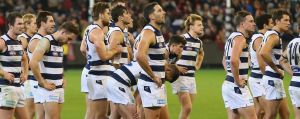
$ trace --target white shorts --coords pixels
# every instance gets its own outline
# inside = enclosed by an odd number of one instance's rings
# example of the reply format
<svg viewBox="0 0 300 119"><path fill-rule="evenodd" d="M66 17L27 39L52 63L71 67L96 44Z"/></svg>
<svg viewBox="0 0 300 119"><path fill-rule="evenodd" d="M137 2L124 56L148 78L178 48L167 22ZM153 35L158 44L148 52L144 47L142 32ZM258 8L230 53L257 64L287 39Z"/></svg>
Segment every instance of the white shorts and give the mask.
<svg viewBox="0 0 300 119"><path fill-rule="evenodd" d="M45 100L42 92L41 91L42 88L38 86L38 81L32 80L28 80L29 82L31 91L34 99L34 103L41 103L45 102Z"/></svg>
<svg viewBox="0 0 300 119"><path fill-rule="evenodd" d="M283 81L280 79L275 78L264 75L263 78L263 87L264 87L266 92L265 99L268 100L282 99L286 97L286 95L283 84Z"/></svg>
<svg viewBox="0 0 300 119"><path fill-rule="evenodd" d="M81 92L88 93L89 92L88 89L87 83L88 77L88 73L89 71L85 66L82 71L81 78Z"/></svg>
<svg viewBox="0 0 300 119"><path fill-rule="evenodd" d="M257 97L264 96L265 94L265 90L263 86L263 82L262 79L255 78L251 77L249 77L248 82L249 87L253 96L253 97Z"/></svg>
<svg viewBox="0 0 300 119"><path fill-rule="evenodd" d="M252 106L254 105L253 100L253 99L247 86L246 86L243 88L238 87L236 84L228 81L224 81L222 87L222 95L224 102L226 108L229 108L228 107L233 110L234 109L236 109L244 107Z"/></svg>
<svg viewBox="0 0 300 119"><path fill-rule="evenodd" d="M51 91L49 91L43 88L40 88L41 93L42 93L44 98L44 102L43 103L51 102L62 103L64 102L64 88L61 88L55 89Z"/></svg>
<svg viewBox="0 0 300 119"><path fill-rule="evenodd" d="M177 94L179 92L186 92L191 94L195 94L197 93L196 84L195 77L189 77L183 76L179 76L179 78L175 81L172 83L171 83L173 94Z"/></svg>
<svg viewBox="0 0 300 119"><path fill-rule="evenodd" d="M26 99L33 98L33 94L32 93L30 84L29 80L26 80L23 85L24 86L21 86L23 91L26 98Z"/></svg>
<svg viewBox="0 0 300 119"><path fill-rule="evenodd" d="M92 100L102 99L106 99L107 97L107 78L108 80L109 76L100 76L92 75L88 75L89 79L87 83L88 85L89 91L88 98Z"/></svg>
<svg viewBox="0 0 300 119"><path fill-rule="evenodd" d="M164 84L160 87L158 87L156 83L152 82L145 81L141 79L139 79L137 85L138 83L138 88L141 98L143 106L144 107L162 107L166 105L167 103L167 97L166 93L165 84Z"/></svg>
<svg viewBox="0 0 300 119"><path fill-rule="evenodd" d="M290 95L292 103L294 107L300 107L300 91L293 90L289 90Z"/></svg>
<svg viewBox="0 0 300 119"><path fill-rule="evenodd" d="M135 101L132 90L131 89L131 88L121 83L110 77L107 82L107 99L112 102L115 103L127 105L128 104L134 104L135 102Z"/></svg>
<svg viewBox="0 0 300 119"><path fill-rule="evenodd" d="M0 107L11 107L9 108L23 107L25 106L25 102L26 98L21 87L10 86L4 85L0 85Z"/></svg>

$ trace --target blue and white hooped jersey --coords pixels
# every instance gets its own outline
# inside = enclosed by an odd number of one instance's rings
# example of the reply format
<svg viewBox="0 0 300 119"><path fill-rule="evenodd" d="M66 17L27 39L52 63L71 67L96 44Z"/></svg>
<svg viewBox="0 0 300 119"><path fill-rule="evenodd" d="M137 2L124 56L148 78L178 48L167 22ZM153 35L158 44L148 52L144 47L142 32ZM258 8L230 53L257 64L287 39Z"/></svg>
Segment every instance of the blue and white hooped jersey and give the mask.
<svg viewBox="0 0 300 119"><path fill-rule="evenodd" d="M251 69L251 77L261 79L262 77L263 76L259 66L259 63L258 63L256 51L253 49L254 45L254 42L259 38L263 38L263 34L261 33L255 33L257 34L253 34L251 38L251 40L249 44L249 49L250 57L251 65L250 63Z"/></svg>
<svg viewBox="0 0 300 119"><path fill-rule="evenodd" d="M23 33L20 35L19 34L17 38L20 42L20 39L18 38L23 37L26 39L27 43L29 43L31 39L31 36L27 35L29 34ZM26 50L26 49L25 48L25 50Z"/></svg>
<svg viewBox="0 0 300 119"><path fill-rule="evenodd" d="M165 77L165 69L164 64L165 66L165 61L166 61L164 56L166 48L165 43L164 37L163 36L161 32L162 31L160 31L152 26L153 25L147 24L143 29L141 33L141 37L145 37L147 36L143 36L143 30L150 30L154 32L155 33L155 37L156 43L150 46L149 45L148 58L150 67L154 74L155 75L163 80ZM142 70L141 75L141 79L148 81L153 82L153 81L149 76L144 70Z"/></svg>
<svg viewBox="0 0 300 119"><path fill-rule="evenodd" d="M288 61L291 66L292 72L293 70L293 75L292 80L291 80L289 89L293 89L300 90L300 64L299 66L300 62L300 38L296 38L289 42L289 44L287 46L287 57Z"/></svg>
<svg viewBox="0 0 300 119"><path fill-rule="evenodd" d="M182 55L178 62L177 61L177 65L185 67L189 70L188 71L186 74L180 74L180 76L193 77L195 77L195 67L198 54L200 51L203 45L202 46L202 41L198 38L194 38L188 33L186 33L182 35L185 39L187 43L186 44L183 49Z"/></svg>
<svg viewBox="0 0 300 119"><path fill-rule="evenodd" d="M49 50L46 52L45 53L43 59L40 63L40 68L42 77L47 80L52 80L55 85L57 86L61 86L63 82L63 48L61 42L60 44L57 40L56 41L52 35L47 35L42 38L49 40L50 44Z"/></svg>
<svg viewBox="0 0 300 119"><path fill-rule="evenodd" d="M90 69L89 74L96 75L108 76L114 69L114 68L109 62L109 60L105 61L102 61L99 56L95 46L94 43L91 42L89 36L92 30L96 29L97 28L102 28L98 25L96 24L92 24L88 26L85 32L86 36L85 39L87 42L87 56L89 66L90 64ZM105 48L109 47L108 46L108 43L104 38Z"/></svg>
<svg viewBox="0 0 300 119"><path fill-rule="evenodd" d="M37 33L33 35L29 41L28 44L28 46L33 39L38 39L39 40L43 38L43 36L41 34ZM29 69L28 80L35 80L36 82L36 80L30 68ZM26 52L27 50L27 54L30 62L31 58L32 60L32 56L33 54L32 53L34 52L30 52L28 48L27 48Z"/></svg>
<svg viewBox="0 0 300 119"><path fill-rule="evenodd" d="M232 54L233 43L236 37L238 36L242 36L244 37L242 33L238 32L232 32L226 42L225 47L224 53L226 64L227 76L232 77L229 79L225 79L227 80L231 80L229 81L234 82L233 75L231 71L231 64L230 62ZM248 47L244 47L246 48L243 48L242 52L239 59L240 59L239 70L239 76L241 76L247 79L248 71L249 67L248 60L249 54Z"/></svg>
<svg viewBox="0 0 300 119"><path fill-rule="evenodd" d="M137 84L137 80L140 76L140 71L141 73L142 69L138 63L139 62L133 61L132 60L129 64L125 64L123 65L118 69L112 73L111 77L112 77L119 82L129 87L133 86Z"/></svg>
<svg viewBox="0 0 300 119"><path fill-rule="evenodd" d="M129 63L128 58L128 51L126 43L128 41L124 40L126 39L125 34L125 33L120 27L116 26L114 27L110 27L109 31L107 33L105 38L108 43L112 42L110 40L110 38L113 32L118 31L122 32L124 35L123 42L120 44L122 48L122 52L121 53L116 55L115 57L114 55L113 62L113 63L123 65L123 64L127 64ZM128 40L128 37L127 38Z"/></svg>
<svg viewBox="0 0 300 119"><path fill-rule="evenodd" d="M0 85L7 85L20 86L20 75L22 71L22 63L21 65L22 58L24 51L23 52L23 47L20 42L20 41L10 38L11 37L6 34L5 34L0 37L4 40L6 46L6 50L5 51L0 53L0 67L5 71L14 75L14 80L13 84L10 84L8 80L4 79L4 77L0 77Z"/></svg>
<svg viewBox="0 0 300 119"><path fill-rule="evenodd" d="M280 35L277 31L273 30L268 30L264 35L263 40L263 44L261 45L263 45L270 39L268 39L270 35L278 35L280 39L279 40L279 44L273 47L273 49L271 51L271 58L273 62L277 67L281 68L280 63L279 65L279 60L282 54L282 40L279 35ZM267 65L266 68L265 75L271 77L275 78L280 79L280 75L275 72L271 67Z"/></svg>

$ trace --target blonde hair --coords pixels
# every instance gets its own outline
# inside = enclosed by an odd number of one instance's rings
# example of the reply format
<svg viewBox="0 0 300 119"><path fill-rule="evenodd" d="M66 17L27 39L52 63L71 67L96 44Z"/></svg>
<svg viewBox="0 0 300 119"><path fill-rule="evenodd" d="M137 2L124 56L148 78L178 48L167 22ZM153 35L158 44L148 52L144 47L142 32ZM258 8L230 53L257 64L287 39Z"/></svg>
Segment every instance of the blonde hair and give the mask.
<svg viewBox="0 0 300 119"><path fill-rule="evenodd" d="M31 23L33 18L36 18L36 15L28 13L28 14L23 15L23 17L22 18L25 26L29 24ZM27 30L26 27L25 28L25 30Z"/></svg>
<svg viewBox="0 0 300 119"><path fill-rule="evenodd" d="M186 30L189 31L190 29L190 25L193 25L195 21L200 20L198 21L202 21L203 20L201 16L196 14L190 14L186 19L184 23Z"/></svg>

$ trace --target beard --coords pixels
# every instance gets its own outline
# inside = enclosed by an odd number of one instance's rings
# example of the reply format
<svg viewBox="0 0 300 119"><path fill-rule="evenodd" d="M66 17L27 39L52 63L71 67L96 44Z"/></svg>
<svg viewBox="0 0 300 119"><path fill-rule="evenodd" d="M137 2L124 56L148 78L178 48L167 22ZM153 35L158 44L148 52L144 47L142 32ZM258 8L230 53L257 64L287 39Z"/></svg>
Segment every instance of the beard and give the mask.
<svg viewBox="0 0 300 119"><path fill-rule="evenodd" d="M108 26L109 25L109 21L106 21L102 20L102 25L104 26Z"/></svg>

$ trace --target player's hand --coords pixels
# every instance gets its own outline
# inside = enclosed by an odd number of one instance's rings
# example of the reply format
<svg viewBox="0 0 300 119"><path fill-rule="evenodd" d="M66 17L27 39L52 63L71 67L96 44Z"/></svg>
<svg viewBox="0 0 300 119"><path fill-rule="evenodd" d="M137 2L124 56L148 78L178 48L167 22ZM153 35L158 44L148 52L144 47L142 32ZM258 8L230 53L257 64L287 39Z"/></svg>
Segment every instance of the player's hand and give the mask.
<svg viewBox="0 0 300 119"><path fill-rule="evenodd" d="M139 115L136 108L135 104L128 104L128 108L130 113L131 111L132 118L135 119L139 119Z"/></svg>
<svg viewBox="0 0 300 119"><path fill-rule="evenodd" d="M38 85L41 85L39 86L45 88L45 89L50 91L55 89L56 88L54 83L49 83L45 81L44 81ZM44 79L43 78L43 80L44 80Z"/></svg>
<svg viewBox="0 0 300 119"><path fill-rule="evenodd" d="M62 82L63 88L66 88L67 84L67 80L65 79L63 79L63 84Z"/></svg>
<svg viewBox="0 0 300 119"><path fill-rule="evenodd" d="M12 73L6 72L4 71L3 77L5 77L3 78L9 81L9 83L13 83L14 79L14 75Z"/></svg>
<svg viewBox="0 0 300 119"><path fill-rule="evenodd" d="M162 86L162 82L161 79L155 76L153 79L153 81L158 85L156 86L160 87Z"/></svg>
<svg viewBox="0 0 300 119"><path fill-rule="evenodd" d="M240 88L244 88L247 84L246 80L242 78L240 78L236 81L236 85L240 87Z"/></svg>
<svg viewBox="0 0 300 119"><path fill-rule="evenodd" d="M22 73L21 72L20 79L20 83L23 84L28 78L28 74Z"/></svg>
<svg viewBox="0 0 300 119"><path fill-rule="evenodd" d="M117 52L118 53L122 52L122 46L121 45L117 45L115 49Z"/></svg>
<svg viewBox="0 0 300 119"><path fill-rule="evenodd" d="M284 71L278 68L278 70L276 71L280 76L280 78L283 78L284 76Z"/></svg>
<svg viewBox="0 0 300 119"><path fill-rule="evenodd" d="M176 66L178 70L181 74L186 74L188 70L186 67L178 66Z"/></svg>

